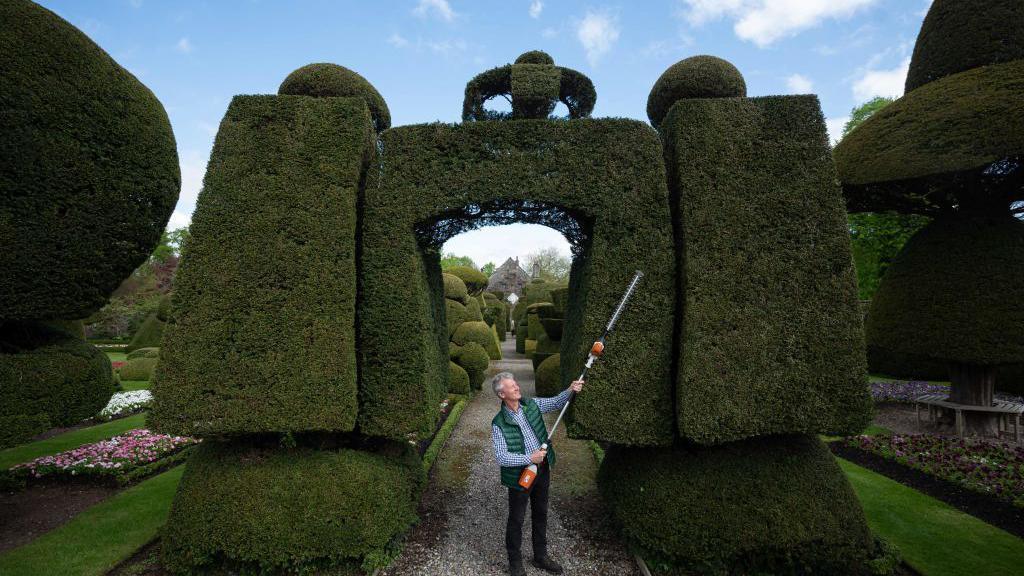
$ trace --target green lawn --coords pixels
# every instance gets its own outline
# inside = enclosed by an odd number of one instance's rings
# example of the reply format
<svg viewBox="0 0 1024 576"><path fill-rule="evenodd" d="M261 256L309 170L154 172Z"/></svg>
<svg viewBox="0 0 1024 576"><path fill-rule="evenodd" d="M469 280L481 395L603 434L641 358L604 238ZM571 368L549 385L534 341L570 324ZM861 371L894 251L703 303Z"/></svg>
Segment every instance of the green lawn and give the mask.
<svg viewBox="0 0 1024 576"><path fill-rule="evenodd" d="M16 464L26 462L41 456L54 454L86 444L95 442L109 438L133 429L145 427L145 413L140 413L132 416L69 432L43 440L10 448L0 451L0 470L5 470Z"/></svg>
<svg viewBox="0 0 1024 576"><path fill-rule="evenodd" d="M137 381L121 380L122 387L122 391L148 390L150 386L150 381Z"/></svg>
<svg viewBox="0 0 1024 576"><path fill-rule="evenodd" d="M898 547L907 563L925 576L991 576L1021 573L1024 568L1024 540L953 508L948 505L878 474L842 459L836 459L849 479L861 503L872 531Z"/></svg>
<svg viewBox="0 0 1024 576"><path fill-rule="evenodd" d="M902 378L898 378L879 374L869 374L869 381L873 382L878 381L884 382L901 381L906 382L911 381ZM923 381L930 384L945 385L950 385L950 381Z"/></svg>
<svg viewBox="0 0 1024 576"><path fill-rule="evenodd" d="M127 354L123 352L113 352L107 351L105 353L112 362L117 361L126 361L127 357Z"/></svg>
<svg viewBox="0 0 1024 576"><path fill-rule="evenodd" d="M0 574L26 576L47 576L57 574L65 576L101 576L157 536L158 529L165 523L172 500L185 467L182 465L156 476L86 510L64 525L23 546L0 555Z"/></svg>

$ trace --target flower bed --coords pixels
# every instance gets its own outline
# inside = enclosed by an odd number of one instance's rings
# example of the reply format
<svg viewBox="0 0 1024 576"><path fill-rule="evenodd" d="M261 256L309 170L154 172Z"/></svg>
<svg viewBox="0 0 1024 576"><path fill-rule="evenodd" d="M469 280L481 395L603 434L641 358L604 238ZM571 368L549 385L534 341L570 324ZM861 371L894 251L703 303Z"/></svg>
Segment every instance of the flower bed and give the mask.
<svg viewBox="0 0 1024 576"><path fill-rule="evenodd" d="M152 401L152 393L148 390L136 390L138 391L118 392L113 395L106 406L101 410L96 419L102 421L107 421L139 412L148 407Z"/></svg>
<svg viewBox="0 0 1024 576"><path fill-rule="evenodd" d="M81 479L123 485L162 469L184 459L186 449L200 441L192 438L155 434L146 429L137 429L103 441L86 445L54 455L46 456L12 467L11 472L25 477L29 480L52 479Z"/></svg>
<svg viewBox="0 0 1024 576"><path fill-rule="evenodd" d="M936 393L948 394L950 390L949 384L936 384L923 381L906 381L895 380L891 381L870 381L870 392L874 402L888 402L911 403L918 395ZM1024 403L1024 397L995 392L994 397L1000 400Z"/></svg>
<svg viewBox="0 0 1024 576"><path fill-rule="evenodd" d="M918 396L929 393L949 393L949 386L921 381L874 381L870 383L871 398L876 402L892 402L911 403Z"/></svg>
<svg viewBox="0 0 1024 576"><path fill-rule="evenodd" d="M922 435L862 436L847 437L844 442L847 446L871 453L977 492L992 495L1008 502L1019 508L1024 508L1024 448L1014 446L1008 443L993 444L967 441L953 437Z"/></svg>
<svg viewBox="0 0 1024 576"><path fill-rule="evenodd" d="M123 366L127 364L127 361L112 361L111 364L113 370L116 371L122 367Z"/></svg>

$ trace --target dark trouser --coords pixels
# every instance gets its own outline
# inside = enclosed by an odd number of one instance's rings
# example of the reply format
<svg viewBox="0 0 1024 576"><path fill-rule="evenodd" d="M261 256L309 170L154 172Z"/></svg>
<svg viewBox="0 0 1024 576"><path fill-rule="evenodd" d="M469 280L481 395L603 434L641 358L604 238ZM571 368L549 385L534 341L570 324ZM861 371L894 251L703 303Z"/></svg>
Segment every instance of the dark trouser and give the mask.
<svg viewBox="0 0 1024 576"><path fill-rule="evenodd" d="M546 556L546 530L548 506L548 492L550 480L549 466L546 461L539 468L538 474L530 491L525 492L508 488L509 511L506 529L506 547L510 562L514 560L521 560L522 529L527 503L530 502L531 512L532 546L533 552L535 558Z"/></svg>

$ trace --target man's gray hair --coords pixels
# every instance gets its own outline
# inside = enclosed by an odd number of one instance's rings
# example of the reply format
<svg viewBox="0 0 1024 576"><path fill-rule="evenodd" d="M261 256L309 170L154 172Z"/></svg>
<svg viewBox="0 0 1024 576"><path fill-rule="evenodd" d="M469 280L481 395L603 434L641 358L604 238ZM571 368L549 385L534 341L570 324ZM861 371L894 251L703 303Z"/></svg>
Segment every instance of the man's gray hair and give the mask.
<svg viewBox="0 0 1024 576"><path fill-rule="evenodd" d="M510 372L500 372L493 377L492 382L492 387L495 394L499 394L502 390L502 381L506 379L514 379L514 375Z"/></svg>

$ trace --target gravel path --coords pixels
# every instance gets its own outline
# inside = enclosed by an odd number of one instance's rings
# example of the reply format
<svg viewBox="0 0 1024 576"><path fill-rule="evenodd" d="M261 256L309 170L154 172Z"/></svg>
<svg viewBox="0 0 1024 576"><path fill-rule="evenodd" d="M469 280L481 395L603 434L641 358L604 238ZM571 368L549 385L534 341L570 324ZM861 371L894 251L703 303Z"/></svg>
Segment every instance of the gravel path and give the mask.
<svg viewBox="0 0 1024 576"><path fill-rule="evenodd" d="M380 576L444 575L485 576L509 574L504 546L504 530L507 517L507 489L501 485L490 439L490 422L498 408L498 400L488 388L489 377L482 390L470 402L435 464L419 509L420 521L407 536L401 556ZM594 479L597 467L587 442L567 439L561 424L553 442L558 453L558 461L552 471L548 534L549 553L565 567L565 575L624 576L640 574L613 527L597 493ZM514 372L525 397L534 395L534 382L531 362L514 351L515 338L509 338L502 344L503 360L491 362L491 374L501 371ZM523 533L523 556L528 574L547 574L530 565L530 522L527 516ZM557 412L545 416L549 429L557 416Z"/></svg>

